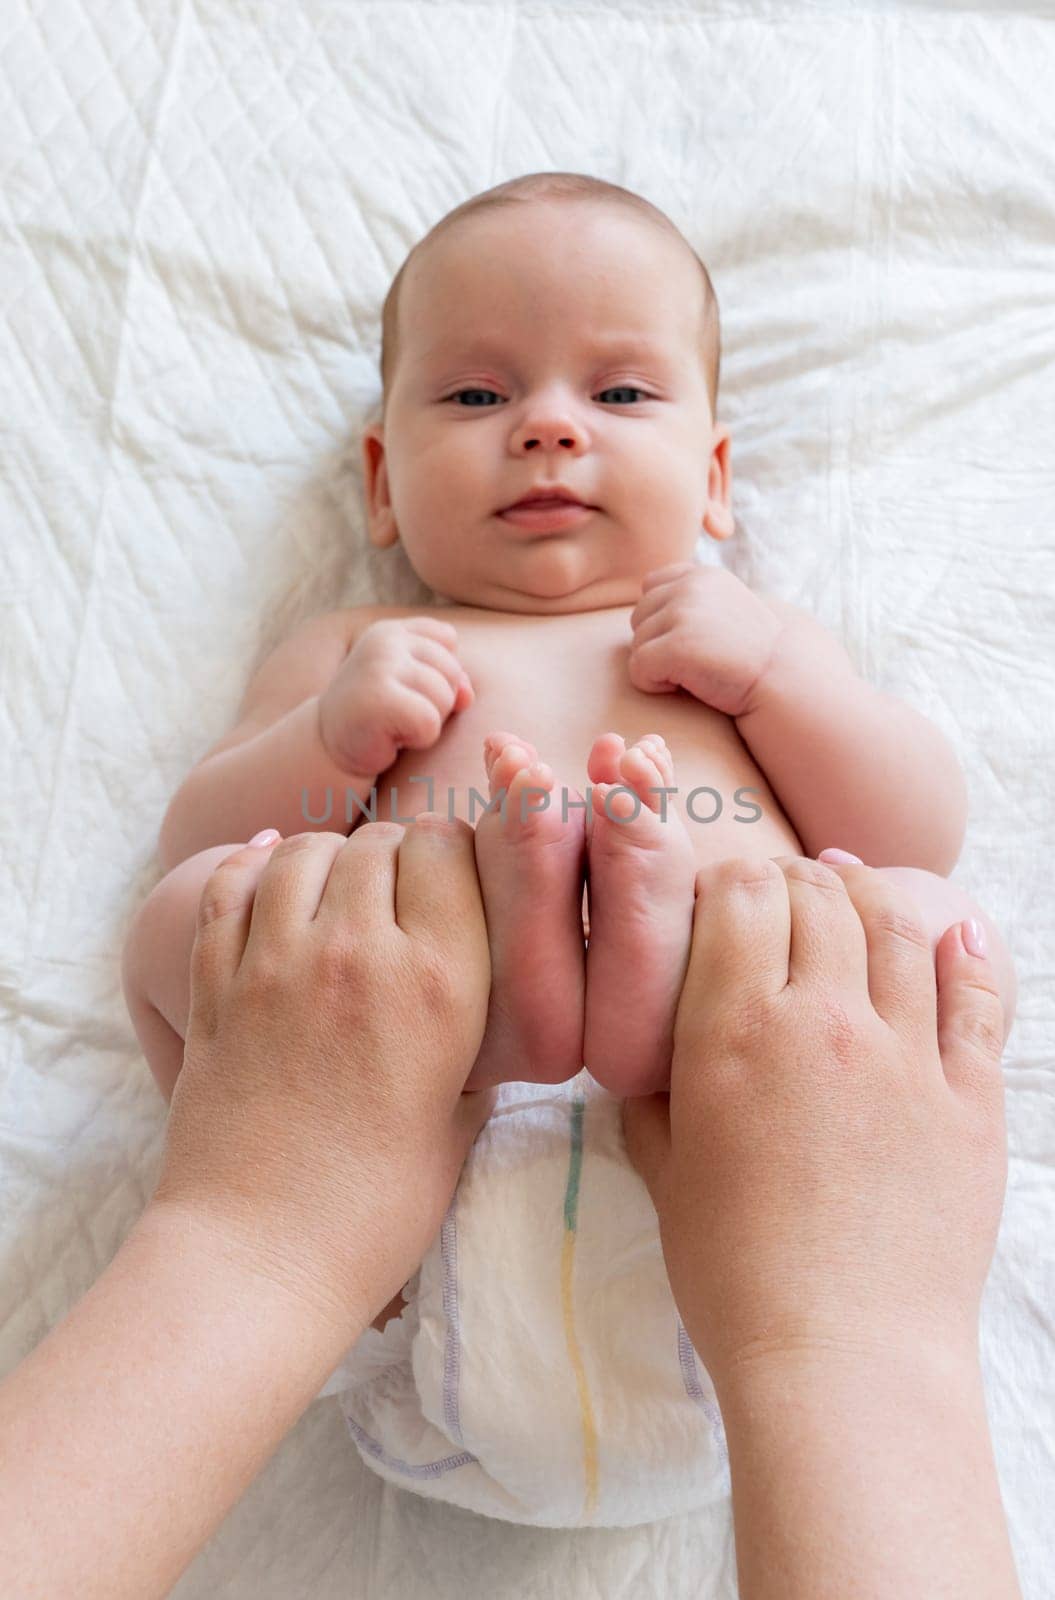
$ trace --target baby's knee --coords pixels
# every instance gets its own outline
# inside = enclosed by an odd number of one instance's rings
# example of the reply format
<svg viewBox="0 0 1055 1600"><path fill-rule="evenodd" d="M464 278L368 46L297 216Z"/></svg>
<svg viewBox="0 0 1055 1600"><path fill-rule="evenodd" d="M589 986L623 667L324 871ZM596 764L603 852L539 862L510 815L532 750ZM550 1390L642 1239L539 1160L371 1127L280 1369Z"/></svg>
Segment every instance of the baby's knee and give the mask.
<svg viewBox="0 0 1055 1600"><path fill-rule="evenodd" d="M185 1033L185 1018L180 1026L180 982L188 984L190 954L196 933L198 906L203 886L219 862L243 846L235 843L210 848L185 859L164 876L149 894L134 917L125 940L122 958L122 975L126 999L132 995L150 1002L183 1037Z"/></svg>
<svg viewBox="0 0 1055 1600"><path fill-rule="evenodd" d="M927 870L908 867L883 867L875 870L907 891L918 908L933 951L947 929L954 923L970 918L977 920L984 930L988 957L994 971L1004 1011L1004 1036L1005 1042L1014 1018L1017 1001L1017 981L1012 957L998 927L989 915L959 886Z"/></svg>

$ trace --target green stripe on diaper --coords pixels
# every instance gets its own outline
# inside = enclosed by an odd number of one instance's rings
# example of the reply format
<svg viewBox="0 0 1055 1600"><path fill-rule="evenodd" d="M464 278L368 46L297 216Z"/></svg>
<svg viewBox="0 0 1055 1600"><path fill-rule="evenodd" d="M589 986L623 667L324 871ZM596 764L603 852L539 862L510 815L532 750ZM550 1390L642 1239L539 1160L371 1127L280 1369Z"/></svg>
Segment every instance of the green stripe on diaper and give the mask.
<svg viewBox="0 0 1055 1600"><path fill-rule="evenodd" d="M571 1157L564 1209L565 1227L574 1232L576 1225L580 1177L582 1162L582 1134L584 1110L584 1097L579 1096L573 1101L571 1111Z"/></svg>

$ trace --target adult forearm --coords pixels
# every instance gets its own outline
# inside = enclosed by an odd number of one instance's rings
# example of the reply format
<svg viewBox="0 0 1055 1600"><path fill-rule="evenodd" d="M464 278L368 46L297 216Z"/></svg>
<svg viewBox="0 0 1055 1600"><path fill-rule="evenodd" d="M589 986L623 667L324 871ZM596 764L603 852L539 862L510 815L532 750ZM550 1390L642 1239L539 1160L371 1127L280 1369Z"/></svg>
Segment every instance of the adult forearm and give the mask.
<svg viewBox="0 0 1055 1600"><path fill-rule="evenodd" d="M740 1600L903 1600L910 1595L937 1600L1016 1600L1020 1595L994 1463L977 1358L970 1354L917 1352L907 1356L762 1360L719 1392L730 1457Z"/></svg>
<svg viewBox="0 0 1055 1600"><path fill-rule="evenodd" d="M366 1325L353 1314L339 1325L304 1304L280 1284L252 1272L219 1247L212 1233L148 1209L103 1275L70 1313L0 1387L0 1566L5 1594L139 1600L165 1594L254 1478Z"/></svg>
<svg viewBox="0 0 1055 1600"><path fill-rule="evenodd" d="M205 758L188 776L169 804L159 835L159 856L166 872L191 855L217 844L243 842L262 828L273 826L283 835L322 830L347 833L346 789L367 803L377 776L346 773L331 759L322 742L318 718L318 697L314 695L259 733ZM351 821L360 815L352 798Z"/></svg>
<svg viewBox="0 0 1055 1600"><path fill-rule="evenodd" d="M917 711L867 684L854 671L841 649L822 659L793 645L778 659L753 708L736 719L737 727L810 856L833 844L857 854L867 865L919 866L943 875L951 871L962 847L967 811L966 785L958 759L940 731Z"/></svg>

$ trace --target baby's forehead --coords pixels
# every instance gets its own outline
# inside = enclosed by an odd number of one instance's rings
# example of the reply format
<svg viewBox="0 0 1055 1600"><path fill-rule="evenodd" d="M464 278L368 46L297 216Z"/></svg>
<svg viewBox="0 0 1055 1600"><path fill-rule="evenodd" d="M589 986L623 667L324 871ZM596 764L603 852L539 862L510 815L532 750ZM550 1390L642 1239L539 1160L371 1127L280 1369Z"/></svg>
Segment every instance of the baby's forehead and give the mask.
<svg viewBox="0 0 1055 1600"><path fill-rule="evenodd" d="M690 286L677 293L665 279L662 297L646 290L636 294L623 287L615 299L598 294L581 303L581 314L569 313L568 296L541 277L537 288L533 283L530 263L525 264L520 275L520 293L512 310L499 303L483 309L474 296L459 293L458 281L445 274L419 284L421 292L407 321L420 354L468 353L482 359L500 357L509 345L537 338L539 318L547 317L549 304L562 322L568 316L567 349L571 355L577 346L604 354L670 352L672 346L679 350L690 337L700 308Z"/></svg>
<svg viewBox="0 0 1055 1600"><path fill-rule="evenodd" d="M544 342L551 351L555 344L569 360L591 366L634 362L654 368L660 381L686 381L686 368L695 367L706 319L706 299L700 288L699 263L689 249L635 218L617 218L615 228L593 217L558 218L560 230L542 230L534 226L535 206L510 216L473 217L423 242L400 289L399 319L406 370L424 377L438 367L467 362L505 365ZM569 229L569 220L582 230L582 240Z"/></svg>
<svg viewBox="0 0 1055 1600"><path fill-rule="evenodd" d="M424 303L457 299L463 285L476 289L499 276L489 269L496 253L506 257L501 264L535 292L562 299L570 288L598 285L598 296L590 296L603 323L606 303L619 302L612 319L655 324L663 308L678 304L692 309L700 296L697 270L687 270L685 246L633 214L555 213L549 207L543 219L540 203L513 211L467 218L449 230L423 242L409 273ZM554 219L562 226L554 231Z"/></svg>

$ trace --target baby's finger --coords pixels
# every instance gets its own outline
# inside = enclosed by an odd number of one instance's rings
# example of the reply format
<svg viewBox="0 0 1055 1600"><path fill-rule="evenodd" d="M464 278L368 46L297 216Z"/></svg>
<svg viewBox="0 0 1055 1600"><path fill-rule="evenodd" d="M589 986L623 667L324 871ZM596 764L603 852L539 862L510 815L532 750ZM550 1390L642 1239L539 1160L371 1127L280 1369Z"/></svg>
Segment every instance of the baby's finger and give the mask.
<svg viewBox="0 0 1055 1600"><path fill-rule="evenodd" d="M832 867L803 857L783 856L775 859L786 878L789 899L791 933L788 966L788 983L806 987L829 987L833 985L868 997L868 948L863 926L839 873Z"/></svg>
<svg viewBox="0 0 1055 1600"><path fill-rule="evenodd" d="M412 646L413 658L432 667L446 677L452 688L452 694L456 696L460 687L465 686L472 692L472 685L467 672L453 651L433 640L420 637L415 639Z"/></svg>
<svg viewBox="0 0 1055 1600"><path fill-rule="evenodd" d="M652 609L652 613L644 617L635 625L633 637L630 648L632 653L638 650L643 646L671 629L671 617L664 603Z"/></svg>
<svg viewBox="0 0 1055 1600"><path fill-rule="evenodd" d="M453 649L457 642L457 631L453 625L434 617L416 617L403 620L403 626L413 633L432 638Z"/></svg>
<svg viewBox="0 0 1055 1600"><path fill-rule="evenodd" d="M260 877L252 910L251 924L245 950L245 962L252 963L264 956L272 959L275 948L287 953L315 917L335 858L346 842L344 835L334 831L297 833L282 840L271 853L267 871Z"/></svg>
<svg viewBox="0 0 1055 1600"><path fill-rule="evenodd" d="M934 963L930 941L915 903L907 891L878 872L863 865L829 864L842 880L863 927L867 946L867 983L872 1005L877 1014L919 1053L929 1045L932 1054L936 1027L936 996Z"/></svg>
<svg viewBox="0 0 1055 1600"><path fill-rule="evenodd" d="M657 611L665 605L668 597L665 589L658 588L643 595L638 601L630 615L629 622L631 629L636 632L640 625Z"/></svg>
<svg viewBox="0 0 1055 1600"><path fill-rule="evenodd" d="M254 837L262 843L245 845L220 861L203 886L199 900L195 938L190 959L190 1014L209 1035L216 1032L220 1007L242 961L249 932L255 894L269 860L272 846L280 841L278 830L266 830Z"/></svg>
<svg viewBox="0 0 1055 1600"><path fill-rule="evenodd" d="M437 708L433 694L426 693L423 689L400 683L393 688L390 701L393 709L393 731L401 747L414 750L429 749L437 742L443 727L444 715Z"/></svg>
<svg viewBox="0 0 1055 1600"><path fill-rule="evenodd" d="M460 685L457 681L452 683L449 676L430 664L413 658L402 671L400 680L404 687L423 695L434 705L445 719L454 705Z"/></svg>
<svg viewBox="0 0 1055 1600"><path fill-rule="evenodd" d="M689 562L669 564L661 568L652 570L646 574L642 582L642 593L647 593L658 586L675 580L682 575L695 569L697 563Z"/></svg>

